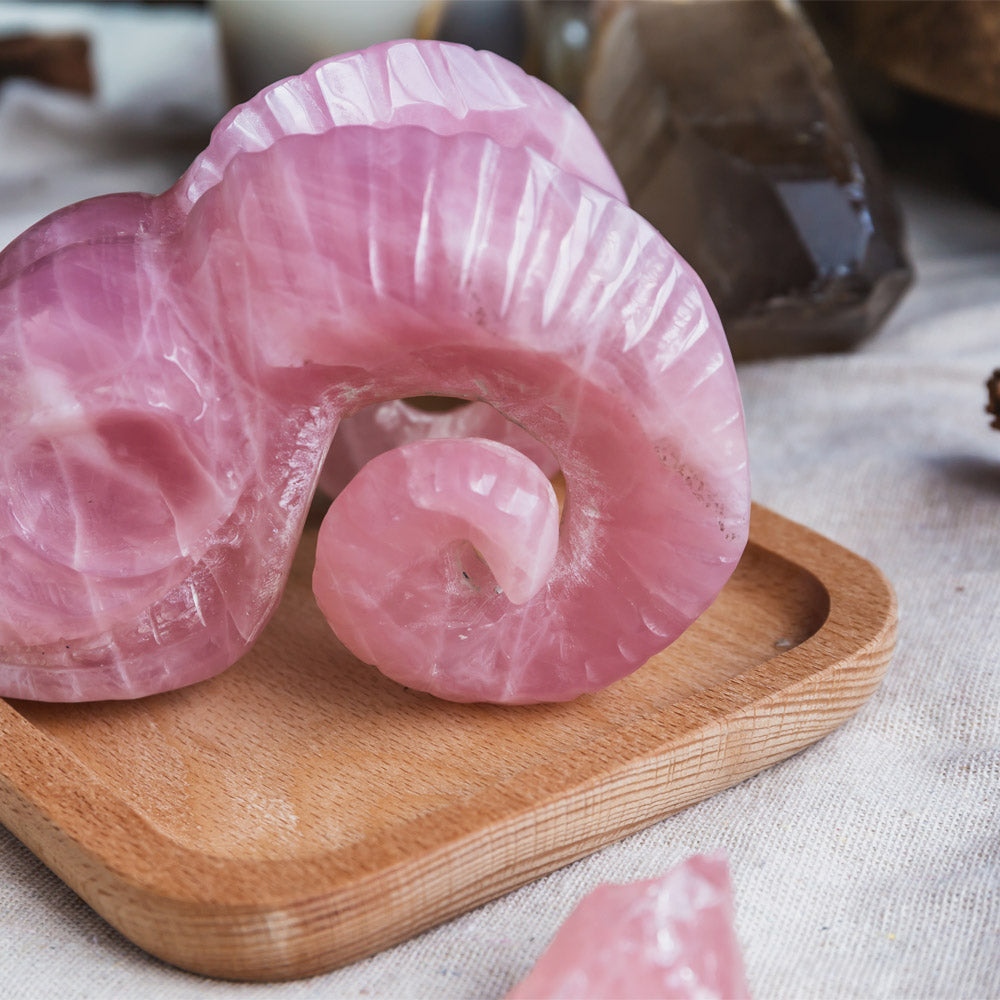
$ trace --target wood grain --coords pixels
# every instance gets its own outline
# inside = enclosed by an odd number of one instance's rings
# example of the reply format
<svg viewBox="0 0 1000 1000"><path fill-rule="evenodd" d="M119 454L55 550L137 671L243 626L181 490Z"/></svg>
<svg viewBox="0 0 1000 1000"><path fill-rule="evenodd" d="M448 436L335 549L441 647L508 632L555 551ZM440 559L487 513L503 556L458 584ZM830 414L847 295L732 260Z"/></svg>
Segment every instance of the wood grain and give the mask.
<svg viewBox="0 0 1000 1000"><path fill-rule="evenodd" d="M896 612L892 590L875 566L826 539L759 506L752 517L751 543L733 578L710 610L675 644L611 689L564 704L512 708L444 703L400 687L351 658L333 638L313 603L309 585L314 537L305 537L281 609L251 653L223 675L186 689L133 702L54 705L0 700L0 820L107 920L147 951L187 970L230 979L275 980L320 973L398 942L719 791L794 753L833 729L857 709L876 688L894 648Z"/></svg>

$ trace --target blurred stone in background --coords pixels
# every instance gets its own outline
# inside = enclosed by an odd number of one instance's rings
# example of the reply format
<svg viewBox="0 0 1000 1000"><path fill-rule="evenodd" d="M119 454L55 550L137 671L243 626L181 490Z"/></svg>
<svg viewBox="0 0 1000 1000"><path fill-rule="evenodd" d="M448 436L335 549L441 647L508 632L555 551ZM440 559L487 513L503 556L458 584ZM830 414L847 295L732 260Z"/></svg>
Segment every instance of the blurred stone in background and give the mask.
<svg viewBox="0 0 1000 1000"><path fill-rule="evenodd" d="M601 15L580 104L620 175L634 207L668 238L701 274L720 311L736 358L847 349L876 329L899 299L910 280L898 212L885 174L845 102L821 44L795 5L764 0L692 4L680 0L628 1L608 6Z"/></svg>
<svg viewBox="0 0 1000 1000"><path fill-rule="evenodd" d="M634 208L655 225L700 273L721 313L734 355L739 359L849 348L877 329L911 281L899 215L883 169L846 103L822 45L797 5L769 0L719 0L707 4L680 0L620 0L609 4L580 0L547 0L518 7L524 41L506 53L577 102L610 156ZM454 0L440 5L430 33L448 40L490 45L489 20L514 6L483 0Z"/></svg>

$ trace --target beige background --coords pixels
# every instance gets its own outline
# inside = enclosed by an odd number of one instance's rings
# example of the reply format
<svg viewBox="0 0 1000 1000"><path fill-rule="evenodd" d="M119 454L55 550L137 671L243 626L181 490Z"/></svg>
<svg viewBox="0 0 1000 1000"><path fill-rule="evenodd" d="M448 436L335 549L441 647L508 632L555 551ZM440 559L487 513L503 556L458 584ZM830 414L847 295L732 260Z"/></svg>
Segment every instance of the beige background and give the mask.
<svg viewBox="0 0 1000 1000"><path fill-rule="evenodd" d="M595 884L656 875L696 850L728 850L737 895L738 928L756 998L906 997L1000 998L1000 479L1000 433L988 428L983 381L1000 362L1000 212L932 182L900 179L918 281L886 328L855 354L753 364L742 368L756 499L860 552L880 565L896 586L902 618L898 651L883 687L859 716L816 746L743 784L487 906L367 961L313 980L269 986L213 982L169 968L123 940L4 830L0 829L0 996L14 1000L97 998L499 997L523 976L575 902ZM0 245L50 209L91 194L118 189L160 190L173 180L190 157L159 139L168 128L218 115L222 100L211 25L198 12L66 9L0 4L0 28L15 18L73 18L96 28L103 92L93 105L17 82L0 89Z"/></svg>

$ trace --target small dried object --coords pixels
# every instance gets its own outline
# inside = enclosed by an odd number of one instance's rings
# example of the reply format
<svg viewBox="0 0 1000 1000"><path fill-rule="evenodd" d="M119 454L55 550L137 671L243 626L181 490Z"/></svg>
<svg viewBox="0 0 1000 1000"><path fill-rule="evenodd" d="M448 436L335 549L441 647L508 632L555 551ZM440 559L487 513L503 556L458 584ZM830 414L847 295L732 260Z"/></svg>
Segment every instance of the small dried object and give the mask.
<svg viewBox="0 0 1000 1000"><path fill-rule="evenodd" d="M280 598L321 467L340 419L380 401L427 394L471 399L490 404L547 446L567 482L562 522L551 486L528 456L496 441L418 441L365 467L326 514L317 556L315 591L333 626L353 651L402 683L446 698L514 703L567 699L616 681L670 643L711 603L734 569L748 537L749 499L746 440L736 375L717 314L699 278L662 236L624 203L618 179L580 113L556 92L497 56L446 43L400 41L335 58L271 87L221 121L209 146L172 189L157 197L120 193L70 206L29 229L0 255L0 695L67 701L140 696L202 680L232 665L254 642Z"/></svg>
<svg viewBox="0 0 1000 1000"><path fill-rule="evenodd" d="M988 395L988 402L986 406L986 412L994 417L990 426L1000 431L1000 369L996 369L986 383Z"/></svg>
<svg viewBox="0 0 1000 1000"><path fill-rule="evenodd" d="M743 1000L749 996L740 949L733 927L733 901L727 863L722 855L695 855L660 878L624 885L603 885L587 895L571 914L527 978L509 994L507 1000L585 1000L670 998L674 1000Z"/></svg>

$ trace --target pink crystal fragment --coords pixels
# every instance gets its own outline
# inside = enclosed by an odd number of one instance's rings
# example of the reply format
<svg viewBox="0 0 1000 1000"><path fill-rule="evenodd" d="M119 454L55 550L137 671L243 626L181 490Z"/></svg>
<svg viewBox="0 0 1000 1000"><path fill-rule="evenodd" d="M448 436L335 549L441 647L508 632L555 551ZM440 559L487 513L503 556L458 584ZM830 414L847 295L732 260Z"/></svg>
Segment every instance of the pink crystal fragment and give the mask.
<svg viewBox="0 0 1000 1000"><path fill-rule="evenodd" d="M548 489L504 445L450 443L397 456L411 472L418 453L434 457L425 475L454 485L457 499L437 512L464 536L440 541L438 574L421 624L399 612L395 594L342 628L357 651L374 650L366 631L392 629L406 682L452 699L520 702L566 698L610 684L670 642L708 605L733 570L746 538L749 507L745 436L737 382L717 316L699 280L662 237L623 203L598 146L569 104L498 57L440 43L399 42L328 62L234 110L177 186L160 196L116 195L72 206L39 223L0 254L0 695L58 700L136 697L204 679L233 664L254 640L277 605L322 463L340 419L387 400L430 393L479 400L545 445L566 476L568 495L551 572L542 573L553 531ZM524 526L493 529L516 491L536 499ZM339 576L338 553L320 545L317 580ZM428 483L403 479L403 508L421 502ZM476 492L499 469L515 484ZM478 535L468 525L469 503L484 520ZM489 586L476 551L485 558L497 586ZM320 591L352 592L349 580Z"/></svg>
<svg viewBox="0 0 1000 1000"><path fill-rule="evenodd" d="M749 996L740 949L733 926L733 901L727 863L722 855L695 855L661 877L626 885L602 885L586 896L570 915L526 979L508 994L508 1000L609 1000L657 1000L748 1000Z"/></svg>

